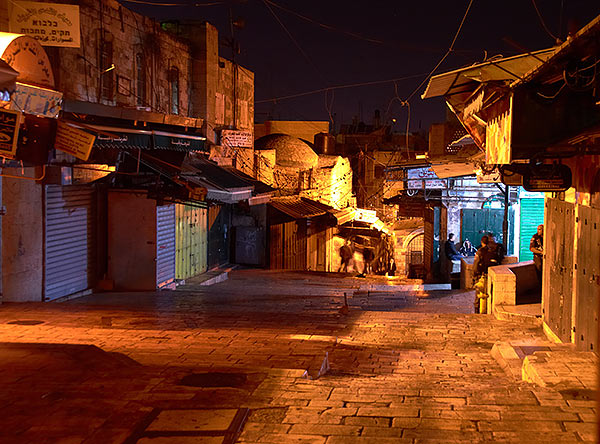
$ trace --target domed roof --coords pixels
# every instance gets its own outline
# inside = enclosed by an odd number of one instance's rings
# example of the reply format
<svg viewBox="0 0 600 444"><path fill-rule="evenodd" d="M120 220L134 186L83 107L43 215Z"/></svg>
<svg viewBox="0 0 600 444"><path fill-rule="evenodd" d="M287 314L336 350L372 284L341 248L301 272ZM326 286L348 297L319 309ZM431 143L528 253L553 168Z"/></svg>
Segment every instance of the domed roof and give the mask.
<svg viewBox="0 0 600 444"><path fill-rule="evenodd" d="M308 168L317 166L319 157L310 146L309 144L295 137L284 134L271 134L257 139L254 144L256 150L276 150L276 162L278 165L302 168Z"/></svg>

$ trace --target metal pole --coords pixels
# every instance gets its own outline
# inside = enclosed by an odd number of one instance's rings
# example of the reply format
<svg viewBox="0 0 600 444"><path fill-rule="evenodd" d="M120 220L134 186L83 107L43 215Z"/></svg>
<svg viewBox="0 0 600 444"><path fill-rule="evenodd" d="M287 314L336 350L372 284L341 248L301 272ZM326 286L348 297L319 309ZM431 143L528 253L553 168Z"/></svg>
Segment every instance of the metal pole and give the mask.
<svg viewBox="0 0 600 444"><path fill-rule="evenodd" d="M504 199L504 209L503 232L503 244L505 249L505 253L508 254L508 221L509 199L509 194L510 186L505 184Z"/></svg>

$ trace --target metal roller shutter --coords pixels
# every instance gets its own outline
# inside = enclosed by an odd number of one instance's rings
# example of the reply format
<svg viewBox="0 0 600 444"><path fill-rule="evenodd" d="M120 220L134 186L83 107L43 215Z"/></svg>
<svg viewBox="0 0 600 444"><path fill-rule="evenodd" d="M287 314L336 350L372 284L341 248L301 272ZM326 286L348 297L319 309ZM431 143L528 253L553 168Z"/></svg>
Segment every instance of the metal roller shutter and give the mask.
<svg viewBox="0 0 600 444"><path fill-rule="evenodd" d="M520 209L521 213L520 218L520 237L519 260L522 261L528 261L533 259L533 255L529 248L531 238L537 231L537 226L544 223L544 199L532 198L527 198L520 201Z"/></svg>
<svg viewBox="0 0 600 444"><path fill-rule="evenodd" d="M161 206L157 206L157 244L156 266L157 288L163 287L173 282L175 278L175 258L176 254L175 241L176 224L175 209L175 205L165 205Z"/></svg>
<svg viewBox="0 0 600 444"><path fill-rule="evenodd" d="M96 238L95 195L94 188L82 186L69 186L47 185L45 189L45 257L44 280L44 300L52 300L91 288L95 283L96 257L95 242Z"/></svg>

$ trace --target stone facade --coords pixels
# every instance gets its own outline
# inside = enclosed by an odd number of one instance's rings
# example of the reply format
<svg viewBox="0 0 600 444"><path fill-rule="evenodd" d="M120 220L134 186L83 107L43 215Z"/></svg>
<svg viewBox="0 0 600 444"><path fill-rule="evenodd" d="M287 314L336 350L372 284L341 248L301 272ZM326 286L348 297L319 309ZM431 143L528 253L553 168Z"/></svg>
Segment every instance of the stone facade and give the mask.
<svg viewBox="0 0 600 444"><path fill-rule="evenodd" d="M193 116L190 101L192 69L189 45L170 33L161 30L158 23L123 7L114 0L83 0L79 2L82 44L80 48L62 48L49 51L54 67L58 90L62 91L67 99L131 108L136 108L164 114L177 114L183 116ZM178 82L177 91L172 91L173 82ZM101 59L103 48L108 55Z"/></svg>
<svg viewBox="0 0 600 444"><path fill-rule="evenodd" d="M41 301L43 278L43 236L44 232L42 186L35 181L15 178L9 176L41 177L39 169L29 168L2 168L2 184L3 204L6 209L6 214L0 218L2 225L2 279L3 289L2 302L11 302Z"/></svg>
<svg viewBox="0 0 600 444"><path fill-rule="evenodd" d="M340 156L322 155L317 155L309 145L297 138L282 134L272 134L256 141L256 147L261 149L256 150L256 177L278 189L281 195L297 195L319 201L338 209L355 206L355 199L352 193L352 170L349 160Z"/></svg>

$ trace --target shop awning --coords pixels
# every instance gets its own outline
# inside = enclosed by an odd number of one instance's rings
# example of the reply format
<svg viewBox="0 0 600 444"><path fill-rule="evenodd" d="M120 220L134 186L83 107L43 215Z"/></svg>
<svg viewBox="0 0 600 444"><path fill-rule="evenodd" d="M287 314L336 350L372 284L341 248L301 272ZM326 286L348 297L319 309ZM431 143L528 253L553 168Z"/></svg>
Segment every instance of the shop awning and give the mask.
<svg viewBox="0 0 600 444"><path fill-rule="evenodd" d="M462 93L469 93L473 91L482 83L497 81L513 81L523 77L526 73L539 66L555 52L555 47L525 54L485 62L434 76L430 80L425 91L422 95L422 99L443 96L450 96Z"/></svg>
<svg viewBox="0 0 600 444"><path fill-rule="evenodd" d="M172 132L149 129L130 128L99 125L79 122L67 121L69 125L96 133L97 136L94 148L103 149L111 149L126 150L130 149L183 151L187 152L204 151L206 138L200 135Z"/></svg>
<svg viewBox="0 0 600 444"><path fill-rule="evenodd" d="M268 203L271 207L295 219L311 218L331 214L330 212L333 208L321 203L309 199L296 196L290 196L288 197L282 197L274 198Z"/></svg>
<svg viewBox="0 0 600 444"><path fill-rule="evenodd" d="M193 163L189 164L184 164L182 168L182 176L189 180L206 188L208 192L207 199L227 203L234 203L253 198L255 186L247 180L232 171L218 165L214 162L207 159L194 159Z"/></svg>
<svg viewBox="0 0 600 444"><path fill-rule="evenodd" d="M331 210L332 215L337 219L338 225L341 225L354 220L356 213L356 208L349 207L344 209L338 210Z"/></svg>

